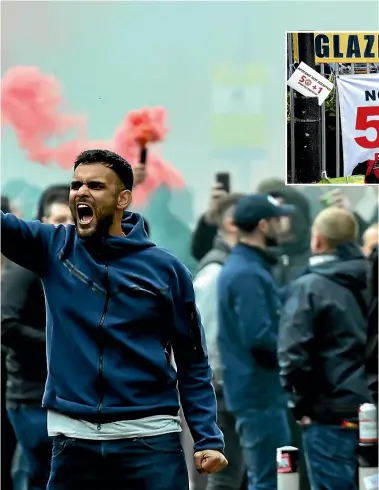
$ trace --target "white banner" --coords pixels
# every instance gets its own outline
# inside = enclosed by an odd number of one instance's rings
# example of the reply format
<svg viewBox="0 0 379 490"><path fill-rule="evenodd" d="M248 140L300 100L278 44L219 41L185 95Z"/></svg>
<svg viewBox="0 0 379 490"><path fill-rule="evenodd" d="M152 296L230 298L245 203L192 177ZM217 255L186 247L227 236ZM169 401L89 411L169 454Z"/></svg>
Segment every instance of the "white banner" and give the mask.
<svg viewBox="0 0 379 490"><path fill-rule="evenodd" d="M357 165L366 161L374 159L375 154L379 152L379 74L369 74L365 75L353 75L339 76L337 79L340 107L340 112L342 136L344 161L344 176L350 176Z"/></svg>

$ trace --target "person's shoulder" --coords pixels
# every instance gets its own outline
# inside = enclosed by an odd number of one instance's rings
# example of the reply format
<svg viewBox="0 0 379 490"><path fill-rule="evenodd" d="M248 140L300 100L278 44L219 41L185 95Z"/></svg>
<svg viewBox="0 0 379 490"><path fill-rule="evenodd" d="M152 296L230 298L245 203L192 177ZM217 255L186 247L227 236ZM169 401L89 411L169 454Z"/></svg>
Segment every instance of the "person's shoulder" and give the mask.
<svg viewBox="0 0 379 490"><path fill-rule="evenodd" d="M146 260L150 260L155 261L157 267L158 267L169 272L175 271L179 276L184 276L192 280L192 275L188 269L173 253L166 249L158 246L154 246L149 248L145 250L145 254Z"/></svg>
<svg viewBox="0 0 379 490"><path fill-rule="evenodd" d="M309 271L304 274L298 277L288 284L288 288L291 293L297 292L316 292L320 289L324 290L325 286L325 278L321 275L313 271Z"/></svg>
<svg viewBox="0 0 379 490"><path fill-rule="evenodd" d="M242 261L232 261L225 264L221 273L222 275L222 279L226 281L231 286L237 285L239 287L243 287L244 284L249 283L253 283L255 284L264 282L269 280L269 273L262 267L253 267L252 264L247 264Z"/></svg>
<svg viewBox="0 0 379 490"><path fill-rule="evenodd" d="M204 287L209 285L213 282L217 280L222 270L222 265L218 263L214 262L215 263L210 263L206 265L195 275L194 279L194 283L195 287L198 286L204 286Z"/></svg>

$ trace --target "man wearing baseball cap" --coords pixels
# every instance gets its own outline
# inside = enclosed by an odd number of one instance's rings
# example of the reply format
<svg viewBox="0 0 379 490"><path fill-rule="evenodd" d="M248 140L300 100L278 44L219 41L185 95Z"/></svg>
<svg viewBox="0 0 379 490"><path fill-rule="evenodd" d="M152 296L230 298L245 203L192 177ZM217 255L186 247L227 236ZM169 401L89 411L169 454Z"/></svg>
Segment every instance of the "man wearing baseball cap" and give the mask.
<svg viewBox="0 0 379 490"><path fill-rule="evenodd" d="M239 231L238 242L229 256L220 275L219 284L219 345L223 371L224 395L227 409L235 415L237 431L239 435L249 476L249 490L277 490L276 465L276 448L290 444L290 433L287 420L286 407L286 397L280 385L277 358L277 342L279 315L281 306L279 291L272 275L271 268L276 259L268 253L268 247L276 244L281 225L280 218L293 214L294 206L281 204L272 196L265 194L255 194L242 197L235 208L234 222Z"/></svg>

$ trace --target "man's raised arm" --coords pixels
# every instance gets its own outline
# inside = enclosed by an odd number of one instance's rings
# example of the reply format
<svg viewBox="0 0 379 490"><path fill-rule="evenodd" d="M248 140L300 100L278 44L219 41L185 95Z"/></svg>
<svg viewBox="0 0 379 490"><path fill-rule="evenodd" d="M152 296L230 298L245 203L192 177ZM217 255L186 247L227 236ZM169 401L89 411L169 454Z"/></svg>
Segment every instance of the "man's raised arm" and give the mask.
<svg viewBox="0 0 379 490"><path fill-rule="evenodd" d="M59 229L53 225L43 224L39 221L25 221L16 217L15 215L9 213L5 214L1 211L1 252L5 257L21 266L34 272L41 276L43 275L49 252L49 247L55 235Z"/></svg>

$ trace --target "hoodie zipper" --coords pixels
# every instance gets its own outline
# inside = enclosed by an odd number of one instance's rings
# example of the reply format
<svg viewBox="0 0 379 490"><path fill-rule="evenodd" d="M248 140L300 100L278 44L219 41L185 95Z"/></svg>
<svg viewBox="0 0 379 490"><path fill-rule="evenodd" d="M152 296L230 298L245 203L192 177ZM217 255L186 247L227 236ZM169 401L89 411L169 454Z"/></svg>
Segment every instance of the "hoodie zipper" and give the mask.
<svg viewBox="0 0 379 490"><path fill-rule="evenodd" d="M108 308L110 298L109 287L108 264L109 263L105 262L106 280L106 298L102 315L98 326L99 332L99 340L98 344L99 350L99 360L98 373L99 389L99 393L100 397L98 406L97 411L100 417L103 406L104 395L103 380L103 360L104 354L103 331L104 333L103 327L105 320ZM101 422L98 422L97 426L97 430L101 431Z"/></svg>

